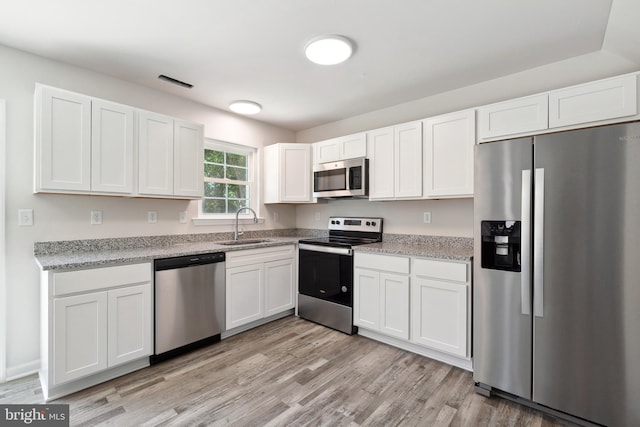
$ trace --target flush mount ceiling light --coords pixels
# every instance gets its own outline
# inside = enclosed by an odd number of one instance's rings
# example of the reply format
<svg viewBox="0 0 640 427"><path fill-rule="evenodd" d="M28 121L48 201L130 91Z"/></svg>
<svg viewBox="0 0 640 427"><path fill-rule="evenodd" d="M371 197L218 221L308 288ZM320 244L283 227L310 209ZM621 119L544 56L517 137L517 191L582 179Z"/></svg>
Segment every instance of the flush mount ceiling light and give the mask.
<svg viewBox="0 0 640 427"><path fill-rule="evenodd" d="M310 61L322 65L334 65L346 61L352 55L353 49L352 42L344 36L336 35L323 35L310 40L305 47L305 54Z"/></svg>
<svg viewBox="0 0 640 427"><path fill-rule="evenodd" d="M229 108L234 112L239 113L237 114L251 115L259 113L263 107L261 105L255 102L246 100L237 100L239 101L234 101L229 104Z"/></svg>

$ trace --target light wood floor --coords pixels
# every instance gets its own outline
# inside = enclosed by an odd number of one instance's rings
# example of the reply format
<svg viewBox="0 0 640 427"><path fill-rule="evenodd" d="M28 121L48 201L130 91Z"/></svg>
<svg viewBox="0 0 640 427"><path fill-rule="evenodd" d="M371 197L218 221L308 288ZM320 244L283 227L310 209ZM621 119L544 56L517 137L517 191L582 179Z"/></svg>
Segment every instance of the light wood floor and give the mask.
<svg viewBox="0 0 640 427"><path fill-rule="evenodd" d="M217 426L319 426L567 426L572 425L536 411L499 398L488 399L474 393L472 373L359 336L349 336L291 316L235 336L208 347L156 365L55 401L70 404L71 425L155 426L188 425ZM37 378L30 377L0 385L0 403L43 403Z"/></svg>

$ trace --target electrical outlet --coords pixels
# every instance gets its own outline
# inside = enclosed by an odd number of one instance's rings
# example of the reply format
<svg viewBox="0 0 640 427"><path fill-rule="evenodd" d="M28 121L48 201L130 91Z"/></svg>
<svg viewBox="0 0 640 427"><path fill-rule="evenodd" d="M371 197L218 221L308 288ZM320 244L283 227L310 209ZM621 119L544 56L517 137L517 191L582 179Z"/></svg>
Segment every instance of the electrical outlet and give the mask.
<svg viewBox="0 0 640 427"><path fill-rule="evenodd" d="M279 212L275 211L274 210L273 215L274 222L279 222Z"/></svg>
<svg viewBox="0 0 640 427"><path fill-rule="evenodd" d="M33 209L19 209L18 214L18 225L21 226L33 226Z"/></svg>
<svg viewBox="0 0 640 427"><path fill-rule="evenodd" d="M179 222L183 224L186 224L187 222L187 211L181 211L179 215Z"/></svg>
<svg viewBox="0 0 640 427"><path fill-rule="evenodd" d="M157 221L157 212L155 211L148 211L147 215L148 221L148 223L153 224L155 224Z"/></svg>
<svg viewBox="0 0 640 427"><path fill-rule="evenodd" d="M315 220L318 221L321 219L321 216L319 212L316 212L315 215Z"/></svg>
<svg viewBox="0 0 640 427"><path fill-rule="evenodd" d="M423 215L423 219L424 223L429 224L431 223L431 212L424 212Z"/></svg>
<svg viewBox="0 0 640 427"><path fill-rule="evenodd" d="M101 225L102 223L102 211L91 211L90 218L90 224L93 225Z"/></svg>

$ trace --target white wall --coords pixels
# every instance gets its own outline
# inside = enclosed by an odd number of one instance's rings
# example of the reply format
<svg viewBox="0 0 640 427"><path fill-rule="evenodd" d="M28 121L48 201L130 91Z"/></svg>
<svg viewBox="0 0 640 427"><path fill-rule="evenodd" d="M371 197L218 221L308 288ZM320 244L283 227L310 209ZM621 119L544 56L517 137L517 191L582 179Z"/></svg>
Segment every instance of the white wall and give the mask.
<svg viewBox="0 0 640 427"><path fill-rule="evenodd" d="M639 70L639 65L609 52L599 51L493 80L424 98L298 132L296 136L296 142L315 142L334 137L430 117L527 95ZM391 202L380 202L372 203L352 200L334 201L313 206L298 206L297 211L297 228L324 228L328 217L332 215L367 215L384 217L384 232L473 237L473 206L472 199L446 200ZM421 222L425 211L432 211L432 223L428 225Z"/></svg>
<svg viewBox="0 0 640 427"><path fill-rule="evenodd" d="M33 242L40 241L154 235L200 233L231 231L231 226L199 226L178 223L179 212L187 209L190 218L197 215L197 202L149 199L132 199L113 197L33 194L33 97L35 81L46 84L204 124L206 137L259 147L279 142L293 142L295 137L293 132L241 117L131 83L8 48L0 46L0 97L6 99L7 119L6 133L7 177L6 202L7 304L7 376L10 378L38 368L39 352L39 271L33 257ZM295 207L282 205L276 207L262 206L261 211L266 220L264 224L245 227L249 229L295 228ZM23 208L34 209L34 227L17 227L17 210ZM92 210L103 210L103 225L91 226L88 213ZM159 221L155 224L148 224L145 217L148 210L156 210ZM279 214L279 223L272 222L274 208Z"/></svg>

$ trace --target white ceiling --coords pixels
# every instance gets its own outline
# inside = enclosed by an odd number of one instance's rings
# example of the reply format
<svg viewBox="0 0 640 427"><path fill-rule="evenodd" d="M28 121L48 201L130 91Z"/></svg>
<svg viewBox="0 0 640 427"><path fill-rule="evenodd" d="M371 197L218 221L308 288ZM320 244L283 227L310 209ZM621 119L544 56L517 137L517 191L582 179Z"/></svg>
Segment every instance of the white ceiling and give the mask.
<svg viewBox="0 0 640 427"><path fill-rule="evenodd" d="M293 130L301 130L602 49L609 27L614 28L605 43L620 55L639 55L640 27L628 11L638 12L637 0L237 0L0 0L0 44L104 73L226 110L230 101L245 98L262 104L265 109L254 118ZM321 34L342 34L356 42L355 54L348 62L335 66L318 66L304 59L303 48L308 39ZM161 73L195 85L192 89L181 88L156 79Z"/></svg>

